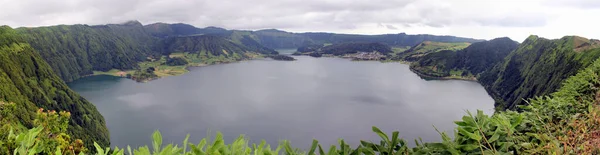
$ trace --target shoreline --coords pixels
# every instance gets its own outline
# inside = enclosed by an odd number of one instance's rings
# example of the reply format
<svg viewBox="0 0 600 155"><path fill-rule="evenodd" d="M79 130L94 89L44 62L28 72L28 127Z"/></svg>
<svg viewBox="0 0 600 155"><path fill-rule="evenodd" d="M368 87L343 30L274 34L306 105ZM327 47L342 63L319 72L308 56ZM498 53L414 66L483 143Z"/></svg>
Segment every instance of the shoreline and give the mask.
<svg viewBox="0 0 600 155"><path fill-rule="evenodd" d="M188 65L190 64L184 66L185 72L176 75L170 74L166 75L162 75L155 78L138 81L134 79L128 78L125 74L125 76L113 74L111 72L117 73L122 72L129 73L134 70L123 70L113 69L106 72L96 71L92 74L82 76L82 78L85 77L103 75L125 78L141 83L144 83L163 78L173 76L178 76L183 75L190 71L190 68L197 68L215 65L221 65L226 64L237 63L247 61L258 60L262 58L256 58L252 59L228 62L223 62L212 64L199 64L199 63ZM454 77L450 76L442 77L431 76L414 69L409 66L409 70L417 75L423 79L428 80L457 80L475 82L480 83L475 77L470 78L468 77ZM337 58L344 59L352 61L377 61L381 63L398 63L408 65L412 63L408 61L401 61L379 60L355 60L351 58L347 58L339 56L327 55L326 57L325 55L321 57L332 58ZM292 55L295 56L305 56L312 57L307 55ZM172 66L175 67L183 67L181 66ZM318 58L317 56L312 58Z"/></svg>
<svg viewBox="0 0 600 155"><path fill-rule="evenodd" d="M427 75L414 69L410 67L410 64L413 62L400 60L399 61L389 60L356 60L351 58L340 56L328 55L324 55L321 57L331 58L335 58L346 59L352 61L377 61L383 63L398 63L402 64L409 65L409 69L412 72L416 74L423 79L428 80L457 80L475 82L479 83L479 81L474 77L461 77L463 76L457 77L448 76L444 77L439 77ZM307 56L312 57L312 56L304 54L300 54L302 55L293 55L296 56ZM313 57L316 58L320 58L318 57Z"/></svg>
<svg viewBox="0 0 600 155"><path fill-rule="evenodd" d="M210 66L227 64L236 63L247 61L262 59L263 58L255 58L251 59L237 61L227 62L221 62L213 64L204 64L198 63L185 65L179 66L171 66L174 67L184 67L185 72L184 72L180 74L168 74L166 75L162 74L159 76L155 78L141 80L139 81L131 78L127 78L127 76L120 76L115 74L111 74L110 71L106 72L98 71L94 71L94 73L83 76L81 78L86 77L103 75L116 77L129 79L135 81L139 83L144 83L156 80L167 77L184 75L190 71L191 71L190 68L197 68ZM127 70L111 69L111 71L116 70L119 72L122 72L129 73L135 70Z"/></svg>

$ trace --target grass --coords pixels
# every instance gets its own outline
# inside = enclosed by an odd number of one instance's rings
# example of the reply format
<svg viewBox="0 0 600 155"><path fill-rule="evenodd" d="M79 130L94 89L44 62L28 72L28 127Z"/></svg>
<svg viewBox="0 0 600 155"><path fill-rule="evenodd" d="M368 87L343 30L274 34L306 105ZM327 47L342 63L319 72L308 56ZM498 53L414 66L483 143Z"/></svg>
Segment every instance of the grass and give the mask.
<svg viewBox="0 0 600 155"><path fill-rule="evenodd" d="M182 52L178 52L176 53L172 53L168 56L171 58L180 57L186 57L186 55L187 53Z"/></svg>
<svg viewBox="0 0 600 155"><path fill-rule="evenodd" d="M427 53L438 52L444 50L458 50L463 49L469 46L471 44L469 43L449 43L439 42L425 41L418 45L413 49L413 52L418 53Z"/></svg>
<svg viewBox="0 0 600 155"><path fill-rule="evenodd" d="M112 69L110 70L105 72L101 71L93 71L93 75L108 75L113 76L124 77L128 74L131 74L135 71L133 70L124 70L126 71L116 69Z"/></svg>
<svg viewBox="0 0 600 155"><path fill-rule="evenodd" d="M152 61L140 62L139 65L142 70L144 70L150 67L154 67L156 69L154 72L158 77L175 76L184 74L188 72L187 67L188 66L172 66L164 65L166 61L166 56L162 56L160 60ZM175 56L171 55L169 56L172 57L181 56L177 54Z"/></svg>
<svg viewBox="0 0 600 155"><path fill-rule="evenodd" d="M396 47L392 47L392 48L393 53L391 54L395 54L403 52L411 48L409 47L411 46L394 46Z"/></svg>
<svg viewBox="0 0 600 155"><path fill-rule="evenodd" d="M165 64L167 56L162 56L159 60L154 59L151 61L147 61L138 63L139 67L143 71L151 67L155 68L154 74L159 78L164 77L172 76L176 76L184 74L188 72L187 67L197 67L210 65L215 64L228 63L240 61L250 59L261 58L265 56L257 53L247 52L242 55L235 53L229 53L224 50L222 51L229 56L222 55L216 56L206 51L200 51L199 53L179 52L171 53L168 57L173 58L178 57L186 59L189 63L187 65L175 66L170 66ZM98 72L98 74L118 76L117 72L120 70L112 70L108 72ZM133 74L135 71L128 71L127 73Z"/></svg>
<svg viewBox="0 0 600 155"><path fill-rule="evenodd" d="M448 72L439 72L436 66L420 66L410 65L410 70L421 77L426 79L443 80L460 80L473 81L477 81L477 79L474 75L470 74L469 74L465 76L462 75L464 71L462 70L451 70Z"/></svg>
<svg viewBox="0 0 600 155"><path fill-rule="evenodd" d="M393 51L395 56L395 60L415 61L428 54L437 52L445 50L450 50L454 51L466 48L471 44L469 43L451 43L439 42L425 41L421 43L408 49L403 49L407 47L393 47L392 50Z"/></svg>

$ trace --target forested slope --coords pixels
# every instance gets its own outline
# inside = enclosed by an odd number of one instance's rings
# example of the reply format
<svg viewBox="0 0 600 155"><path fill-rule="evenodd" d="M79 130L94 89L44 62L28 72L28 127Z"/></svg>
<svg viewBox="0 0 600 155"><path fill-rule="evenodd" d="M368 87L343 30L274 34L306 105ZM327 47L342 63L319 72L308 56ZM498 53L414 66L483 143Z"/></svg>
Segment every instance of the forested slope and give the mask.
<svg viewBox="0 0 600 155"><path fill-rule="evenodd" d="M125 70L133 70L140 69L139 63L151 59L160 59L161 54L168 54L178 51L164 51L168 50L182 50L182 46L185 45L184 52L189 52L196 47L205 46L201 49L209 52L213 55L207 55L207 59L216 57L223 53L223 49L227 51L234 51L238 54L242 52L253 52L263 54L278 54L275 50L263 46L255 40L246 35L240 35L234 38L233 31L212 27L201 29L185 24L169 24L157 23L144 26L136 21L130 21L122 24L97 25L93 26L85 25L64 25L30 28L18 28L17 30L24 38L50 65L60 78L67 82L72 81L91 74L95 71L105 72L112 69ZM207 37L197 37L200 35L210 35ZM172 43L177 45L167 45Z"/></svg>
<svg viewBox="0 0 600 155"><path fill-rule="evenodd" d="M460 50L466 48L472 43L464 42L453 43L443 42L424 41L420 43L411 47L407 50L402 52L397 53L392 59L397 60L409 61L410 62L419 60L422 57L428 54L438 52L445 50L452 50L450 51Z"/></svg>
<svg viewBox="0 0 600 155"><path fill-rule="evenodd" d="M153 49L157 39L146 33L140 22L129 22L122 24L114 24L93 26L83 25L63 25L46 27L30 28L20 28L16 30L23 35L25 39L51 66L54 71L64 80L68 82L93 73L93 71L107 71L111 69L115 69L126 70L138 67L137 63L146 60L147 56L157 55L158 53Z"/></svg>
<svg viewBox="0 0 600 155"><path fill-rule="evenodd" d="M510 52L517 48L518 43L508 38L499 38L488 41L474 43L463 49L459 50L444 50L437 52L431 52L423 56L410 66L413 71L414 71L431 76L437 77L454 76L476 76L481 73L490 69L499 62L503 60ZM459 75L451 75L451 73L457 74Z"/></svg>
<svg viewBox="0 0 600 155"><path fill-rule="evenodd" d="M161 45L163 54L167 55L174 52L184 52L202 54L213 56L222 57L233 57L242 59L248 58L245 53L250 52L266 54L276 54L277 52L273 50L268 49L252 48L238 44L219 36L207 35L198 35L194 36L176 37L171 37L164 40Z"/></svg>
<svg viewBox="0 0 600 155"><path fill-rule="evenodd" d="M471 79L476 79L485 87L488 92L496 101L497 110L512 109L517 109L517 105L524 105L526 100L533 97L546 95L557 90L566 78L573 75L580 69L587 66L600 56L600 41L574 36L567 36L560 39L551 40L534 36L530 36L520 45L508 38L500 38L488 41L474 43L462 50L445 50L424 55L411 65L411 69L420 75L430 77L467 77Z"/></svg>
<svg viewBox="0 0 600 155"><path fill-rule="evenodd" d="M10 114L17 118L21 124L29 128L33 127L33 121L37 108L43 108L48 110L67 111L71 113L71 118L68 124L68 134L74 138L78 138L83 140L90 149L94 141L103 146L109 146L109 133L105 125L104 119L96 109L95 106L74 92L54 73L51 68L31 46L22 39L16 31L11 28L3 25L0 29L0 61L3 65L0 65L0 101L13 102L16 104L16 111Z"/></svg>
<svg viewBox="0 0 600 155"><path fill-rule="evenodd" d="M560 39L551 40L534 36L530 36L513 52L507 56L504 60L490 70L484 73L478 78L480 83L484 86L490 95L496 100L498 109L515 109L517 105L525 104L524 99L548 94L555 91L567 77L574 75L579 70L591 64L595 60L600 57L600 46L599 41L575 36L567 36Z"/></svg>

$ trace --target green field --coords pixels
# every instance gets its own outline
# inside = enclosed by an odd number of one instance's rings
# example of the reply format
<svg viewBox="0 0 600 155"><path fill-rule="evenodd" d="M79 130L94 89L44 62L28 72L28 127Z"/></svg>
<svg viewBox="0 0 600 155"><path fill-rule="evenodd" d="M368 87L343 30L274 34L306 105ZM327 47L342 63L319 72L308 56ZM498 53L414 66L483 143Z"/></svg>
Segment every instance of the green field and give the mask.
<svg viewBox="0 0 600 155"><path fill-rule="evenodd" d="M394 46L396 47L392 47L393 54L395 54L403 52L411 48L409 47L411 46Z"/></svg>
<svg viewBox="0 0 600 155"><path fill-rule="evenodd" d="M426 41L416 46L412 49L412 53L425 53L438 52L444 50L458 50L463 49L469 46L471 44L469 43L452 43L438 42Z"/></svg>
<svg viewBox="0 0 600 155"><path fill-rule="evenodd" d="M231 53L224 50L222 52L228 56L221 55L217 56L205 51L201 51L198 53L181 52L177 52L173 53L168 56L170 58L174 58L178 57L187 60L188 64L187 65L171 66L166 64L167 56L163 56L159 59L149 58L148 61L140 62L138 64L139 68L134 70L124 70L113 69L105 72L99 71L94 71L93 75L107 75L121 77L127 77L128 74L134 76L140 76L138 73L144 72L151 67L155 68L154 69L153 73L147 74L148 75L153 74L157 76L153 76L145 77L141 79L137 79L136 81L147 81L157 78L155 77L161 78L162 77L182 75L188 72L187 67L197 67L210 65L215 64L228 63L246 60L248 59L263 58L264 56L260 54L256 53L248 52L243 55L239 55L238 53Z"/></svg>
<svg viewBox="0 0 600 155"><path fill-rule="evenodd" d="M161 59L154 61L140 62L139 65L141 70L145 70L150 67L154 67L155 69L154 73L159 77L174 76L183 74L188 72L188 71L185 66L171 66L165 65L166 60L166 56L162 56Z"/></svg>
<svg viewBox="0 0 600 155"><path fill-rule="evenodd" d="M112 69L110 70L105 72L101 71L93 71L93 75L106 75L115 76L124 77L128 74L130 74L134 72L134 70L124 70L126 71L116 69Z"/></svg>

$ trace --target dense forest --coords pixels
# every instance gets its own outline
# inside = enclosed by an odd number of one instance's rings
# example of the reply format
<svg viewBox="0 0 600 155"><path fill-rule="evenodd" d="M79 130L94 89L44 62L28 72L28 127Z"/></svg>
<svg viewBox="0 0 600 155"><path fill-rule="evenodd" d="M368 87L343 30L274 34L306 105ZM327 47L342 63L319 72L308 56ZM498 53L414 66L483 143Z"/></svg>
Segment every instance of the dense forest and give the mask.
<svg viewBox="0 0 600 155"><path fill-rule="evenodd" d="M411 70L426 78L436 77L443 78L475 79L483 85L491 96L496 100L496 105L497 110L511 109L516 110L518 105L526 104L525 100L537 96L547 95L561 87L561 83L568 77L573 75L580 69L589 65L600 56L600 41L574 36L567 36L560 39L549 40L535 36L530 36L521 44L517 45L517 43L507 38L500 38L489 41L474 43L461 50L444 50L423 55L411 64ZM404 57L407 62L411 57Z"/></svg>
<svg viewBox="0 0 600 155"><path fill-rule="evenodd" d="M27 128L34 127L36 115L38 108L55 111L61 111L70 112L70 118L68 121L68 129L64 132L72 137L78 139L82 139L88 148L92 148L93 141L103 146L109 146L109 132L105 125L104 119L96 109L94 105L89 102L70 89L52 70L49 64L14 30L6 26L0 27L0 62L3 62L0 66L0 102L10 102L14 103L14 110L9 114L20 122L18 123ZM0 124L4 128L1 132L0 138L5 138L8 130L4 124ZM0 117L0 121L5 118L7 117Z"/></svg>
<svg viewBox="0 0 600 155"><path fill-rule="evenodd" d="M16 30L23 35L28 43L32 45L40 54L51 66L54 71L65 81L69 82L93 73L92 71L106 71L114 69L128 70L138 68L137 63L146 60L147 56L155 56L159 54L152 47L157 40L146 33L140 22L129 22L124 24L114 24L94 26L82 25L64 25L34 28L20 28Z"/></svg>
<svg viewBox="0 0 600 155"><path fill-rule="evenodd" d="M161 45L162 49L161 50L164 55L168 55L172 53L179 52L184 52L195 53L206 52L211 55L216 56L230 57L233 56L238 55L239 58L245 58L244 53L249 52L265 53L269 53L271 51L255 51L242 45L236 44L226 39L219 36L205 35L195 35L197 36L172 37L165 39Z"/></svg>
<svg viewBox="0 0 600 155"><path fill-rule="evenodd" d="M575 36L569 36L558 39L551 40L542 38L535 36L530 36L514 51L509 54L505 59L489 71L483 73L478 79L492 97L496 99L498 109L516 109L517 105L521 105L525 104L524 100L532 97L546 95L561 87L561 83L567 78L577 73L577 71L588 66L595 60L600 57L600 45L597 41Z"/></svg>
<svg viewBox="0 0 600 155"><path fill-rule="evenodd" d="M416 62L411 64L411 69L414 71L431 76L437 77L478 75L479 74L490 69L499 62L503 60L510 52L517 48L518 43L508 38L499 38L488 41L474 43L464 49L453 51L455 50L445 50L437 52L431 52L419 58ZM406 57L411 60L415 57ZM451 75L451 73L458 74L456 75Z"/></svg>
<svg viewBox="0 0 600 155"><path fill-rule="evenodd" d="M206 56L219 56L223 49L237 53L240 59L244 57L240 52L254 52L264 54L279 54L274 50L263 46L248 36L241 36L237 38L231 37L231 31L213 27L201 29L185 24L168 24L158 23L144 26L136 21L130 21L122 24L114 24L90 26L86 25L65 25L31 28L18 28L17 30L34 49L50 64L52 68L64 81L69 82L91 74L95 71L105 72L112 69L125 70L132 70L141 69L138 63L146 61L150 58L159 58L164 54L172 53L177 51L164 51L168 50L175 50L174 47L190 50L200 46L207 46L202 50L206 50L212 54ZM202 40L200 34L216 34L207 36L211 38ZM173 43L178 45L169 45L164 43ZM181 40L188 40L183 44Z"/></svg>
<svg viewBox="0 0 600 155"><path fill-rule="evenodd" d="M171 58L172 57L167 57L166 63L164 64L171 66L181 66L189 64L189 62L184 58L179 57L175 57Z"/></svg>
<svg viewBox="0 0 600 155"><path fill-rule="evenodd" d="M445 42L439 42L425 41L413 46L407 50L398 53L390 59L408 61L410 62L419 60L421 57L431 53L433 53L445 50L452 50L450 51L459 50L467 47L471 44L470 43L464 42L455 43Z"/></svg>

